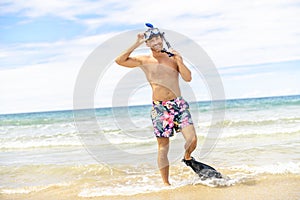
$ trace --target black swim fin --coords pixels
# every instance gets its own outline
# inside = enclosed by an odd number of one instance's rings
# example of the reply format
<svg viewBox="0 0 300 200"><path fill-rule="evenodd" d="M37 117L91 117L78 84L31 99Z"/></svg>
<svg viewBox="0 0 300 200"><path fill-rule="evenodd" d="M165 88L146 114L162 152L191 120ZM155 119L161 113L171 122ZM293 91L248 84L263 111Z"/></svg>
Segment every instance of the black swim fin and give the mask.
<svg viewBox="0 0 300 200"><path fill-rule="evenodd" d="M199 177L203 180L207 179L208 178L222 178L222 175L212 167L208 165L197 161L192 157L192 159L191 160L187 160L183 159L182 161L188 166L191 167L194 172L199 175Z"/></svg>

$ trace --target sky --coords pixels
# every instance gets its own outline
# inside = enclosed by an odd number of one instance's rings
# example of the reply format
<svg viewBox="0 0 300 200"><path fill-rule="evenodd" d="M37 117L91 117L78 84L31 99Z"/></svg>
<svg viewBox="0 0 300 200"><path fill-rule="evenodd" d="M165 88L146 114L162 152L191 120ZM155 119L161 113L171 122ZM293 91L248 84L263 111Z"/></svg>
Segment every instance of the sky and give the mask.
<svg viewBox="0 0 300 200"><path fill-rule="evenodd" d="M211 1L197 0L186 1L176 0L155 1L135 0L130 1L114 0L56 0L48 1L26 0L1 0L0 6L0 114L60 110L73 109L73 95L76 79L83 64L89 55L101 44L111 38L126 31L145 28L145 22L150 22L163 29L176 31L191 39L202 47L214 63L221 77L225 91L226 99L289 95L300 94L300 1L292 0L239 0L215 0ZM128 70L112 64L111 69L112 73L119 74L102 85L108 88L113 88L114 83ZM142 104L149 101L151 94L142 96L150 89L146 86L133 94L134 104ZM191 86L197 94L197 100L205 100L210 99L204 86L191 81ZM100 93L95 95L95 107L103 107L110 106L111 96ZM106 98L106 102L99 103L96 98Z"/></svg>

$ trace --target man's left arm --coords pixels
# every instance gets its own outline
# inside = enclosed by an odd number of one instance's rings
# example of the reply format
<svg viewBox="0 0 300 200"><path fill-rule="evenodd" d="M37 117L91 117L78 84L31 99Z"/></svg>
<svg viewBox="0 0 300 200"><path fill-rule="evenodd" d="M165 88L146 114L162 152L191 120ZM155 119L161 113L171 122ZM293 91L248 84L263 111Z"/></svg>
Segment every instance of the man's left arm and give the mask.
<svg viewBox="0 0 300 200"><path fill-rule="evenodd" d="M176 62L178 66L178 70L181 76L186 82L190 82L192 79L191 72L184 63L182 57L177 51L173 50L172 49L172 53L174 54L174 59Z"/></svg>

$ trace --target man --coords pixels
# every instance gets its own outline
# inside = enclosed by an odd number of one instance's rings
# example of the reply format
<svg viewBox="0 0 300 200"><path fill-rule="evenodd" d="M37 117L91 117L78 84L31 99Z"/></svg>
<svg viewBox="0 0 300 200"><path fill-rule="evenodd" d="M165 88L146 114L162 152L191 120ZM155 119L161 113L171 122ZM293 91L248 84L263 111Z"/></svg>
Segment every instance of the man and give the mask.
<svg viewBox="0 0 300 200"><path fill-rule="evenodd" d="M189 105L181 96L181 92L179 86L179 75L187 82L191 82L191 72L183 62L182 56L177 51L173 50L169 54L162 52L163 48L163 40L162 35L159 30L149 29L144 33L138 33L136 42L130 47L116 58L116 63L122 66L131 68L140 67L144 72L152 88L152 96L153 104L151 114L154 129L154 133L157 138L158 146L158 164L162 179L165 185L170 185L169 178L169 163L168 159L169 143L169 137L173 136L173 131L182 132L186 142L185 145L185 152L183 161L187 164L194 161L190 154L195 150L197 143L197 138L189 110ZM145 42L152 52L151 55L130 56L132 52Z"/></svg>

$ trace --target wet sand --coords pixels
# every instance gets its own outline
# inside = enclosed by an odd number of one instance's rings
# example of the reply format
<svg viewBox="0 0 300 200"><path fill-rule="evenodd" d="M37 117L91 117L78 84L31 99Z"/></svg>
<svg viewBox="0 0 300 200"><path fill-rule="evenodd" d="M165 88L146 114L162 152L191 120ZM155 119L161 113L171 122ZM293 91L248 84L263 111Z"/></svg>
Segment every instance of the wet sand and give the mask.
<svg viewBox="0 0 300 200"><path fill-rule="evenodd" d="M74 199L82 200L86 199L91 200L130 200L134 199L145 200L176 200L187 199L191 200L195 199L208 200L248 200L246 199L257 200L265 199L272 200L295 200L300 199L300 175L290 174L272 175L262 175L250 181L227 187L210 187L198 184L199 185L189 185L173 189L168 189L157 192L146 193L133 195L124 196L120 195L116 196L81 197L78 196L80 188L67 186L64 187L54 186L38 192L32 192L28 194L0 194L1 199L13 199L17 200L21 199L36 200L68 199L76 200Z"/></svg>

